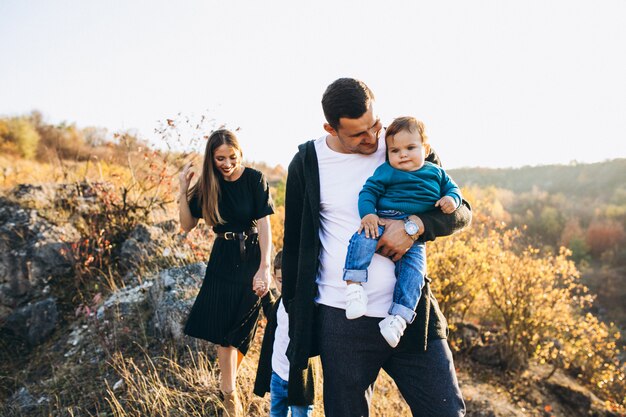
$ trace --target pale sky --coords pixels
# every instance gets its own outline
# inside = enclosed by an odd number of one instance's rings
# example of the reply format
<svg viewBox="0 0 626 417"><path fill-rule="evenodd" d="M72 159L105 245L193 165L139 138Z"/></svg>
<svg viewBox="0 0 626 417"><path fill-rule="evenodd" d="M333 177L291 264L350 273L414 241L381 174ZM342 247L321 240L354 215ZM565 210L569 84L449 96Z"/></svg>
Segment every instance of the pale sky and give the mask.
<svg viewBox="0 0 626 417"><path fill-rule="evenodd" d="M73 121L80 127L97 126L113 130L136 129L143 138L154 140L157 123L178 113L191 116L206 114L231 127L240 127L239 136L247 159L287 166L299 143L322 135L323 115L319 101L327 85L337 78L347 76L363 79L375 93L378 112L386 126L397 116L412 115L424 121L432 143L447 168L478 166L502 167L572 162L594 162L626 155L626 0L422 1L214 1L106 1L0 0L0 115L13 116L40 109L48 122Z"/></svg>

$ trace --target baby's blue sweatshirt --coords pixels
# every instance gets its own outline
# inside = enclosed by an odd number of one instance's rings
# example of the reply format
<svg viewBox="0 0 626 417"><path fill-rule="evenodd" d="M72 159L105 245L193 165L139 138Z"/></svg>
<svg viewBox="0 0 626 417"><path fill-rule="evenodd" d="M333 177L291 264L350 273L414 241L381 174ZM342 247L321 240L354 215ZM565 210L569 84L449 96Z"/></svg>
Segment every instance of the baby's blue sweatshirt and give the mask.
<svg viewBox="0 0 626 417"><path fill-rule="evenodd" d="M411 172L403 171L393 168L387 161L379 166L374 173L366 182L359 195L358 207L361 218L368 214L375 213L379 210L395 210L410 214L418 214L434 209L437 201L444 196L450 196L455 199L457 207L461 204L462 196L459 188L440 166L426 161L420 169Z"/></svg>

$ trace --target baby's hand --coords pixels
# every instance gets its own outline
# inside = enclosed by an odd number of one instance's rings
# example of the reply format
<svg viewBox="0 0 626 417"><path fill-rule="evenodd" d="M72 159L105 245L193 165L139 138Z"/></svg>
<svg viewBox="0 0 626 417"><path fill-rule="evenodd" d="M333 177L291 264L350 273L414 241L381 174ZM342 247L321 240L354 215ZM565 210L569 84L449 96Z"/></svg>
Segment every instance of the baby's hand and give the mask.
<svg viewBox="0 0 626 417"><path fill-rule="evenodd" d="M384 225L384 222L380 220L380 218L375 214L368 214L362 218L360 228L359 226L358 233L364 230L365 232L366 238L379 238L378 227L380 225Z"/></svg>
<svg viewBox="0 0 626 417"><path fill-rule="evenodd" d="M456 202L453 197L447 196L445 196L438 200L435 205L436 207L440 207L443 213L449 214L455 211L457 207L456 206Z"/></svg>

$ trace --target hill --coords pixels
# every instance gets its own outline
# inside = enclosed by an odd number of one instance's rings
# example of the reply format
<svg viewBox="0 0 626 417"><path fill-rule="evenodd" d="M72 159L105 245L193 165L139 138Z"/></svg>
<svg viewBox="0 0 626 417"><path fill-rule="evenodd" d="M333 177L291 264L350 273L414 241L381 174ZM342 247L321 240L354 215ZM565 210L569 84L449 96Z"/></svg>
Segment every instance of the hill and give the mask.
<svg viewBox="0 0 626 417"><path fill-rule="evenodd" d="M622 198L626 198L626 159L622 158L589 164L551 165L515 168L494 169L484 168L472 168L452 169L448 171L459 185L469 187L473 186L486 187L491 186L509 190L517 193L530 192L536 189L540 189L552 193L562 193L573 198L578 197L606 199L617 195Z"/></svg>

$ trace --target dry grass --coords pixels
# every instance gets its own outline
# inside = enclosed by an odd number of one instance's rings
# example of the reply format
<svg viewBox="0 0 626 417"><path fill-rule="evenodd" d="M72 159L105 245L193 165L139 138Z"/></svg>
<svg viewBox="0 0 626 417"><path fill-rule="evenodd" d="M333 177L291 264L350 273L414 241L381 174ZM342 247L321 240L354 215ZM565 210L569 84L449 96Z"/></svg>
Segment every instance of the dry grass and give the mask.
<svg viewBox="0 0 626 417"><path fill-rule="evenodd" d="M172 417L183 416L218 416L222 407L219 388L219 370L211 352L188 350L184 352L173 351L163 356L153 357L146 353L141 358L126 358L122 352L115 354L111 361L111 366L121 381L121 388L114 390L110 383L106 383L106 399L115 417L162 416ZM269 412L269 393L262 399L252 393L256 372L260 343L262 336L260 331L252 348L242 363L237 379L239 396L246 411L246 416L267 416ZM411 416L410 411L389 376L382 371L377 382L372 404L371 415L375 417L393 416ZM322 388L323 381L321 377L316 383L316 396L314 417L324 417L323 407Z"/></svg>

